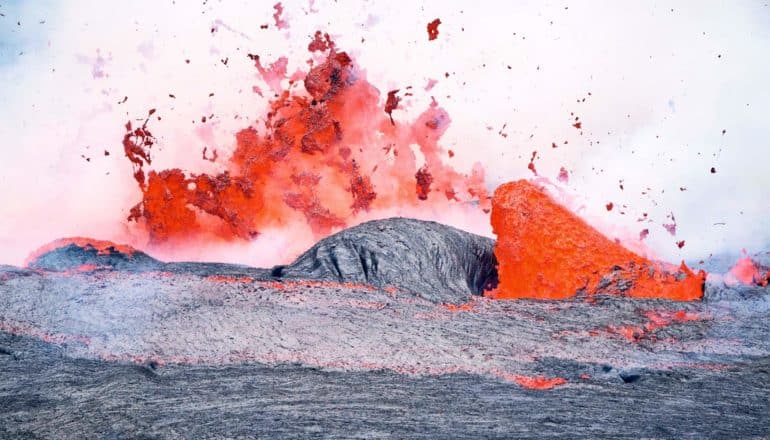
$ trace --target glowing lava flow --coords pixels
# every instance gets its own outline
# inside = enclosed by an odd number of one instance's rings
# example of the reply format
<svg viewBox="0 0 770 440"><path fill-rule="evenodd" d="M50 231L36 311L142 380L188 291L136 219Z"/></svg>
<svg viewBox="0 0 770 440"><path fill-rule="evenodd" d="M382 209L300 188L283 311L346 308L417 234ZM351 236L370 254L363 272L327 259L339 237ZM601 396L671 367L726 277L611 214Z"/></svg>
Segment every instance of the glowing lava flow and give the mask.
<svg viewBox="0 0 770 440"><path fill-rule="evenodd" d="M574 296L580 292L590 295L599 291L641 298L661 298L686 301L702 298L705 272L694 274L682 263L679 274L669 272L670 268L637 255L610 240L556 202L540 188L524 179L502 185L495 191L491 219L494 231L498 238L495 249L499 265L499 287L490 296L503 299L523 298L544 299L562 299Z"/></svg>
<svg viewBox="0 0 770 440"><path fill-rule="evenodd" d="M290 227L306 222L317 237L328 235L332 230L344 227L366 211L396 207L429 207L439 209L455 202L476 202L487 212L489 203L484 184L484 171L478 164L470 175L461 174L442 161L448 155L438 142L450 123L449 115L434 101L414 122L392 121L392 111L399 109L395 90L384 105L379 91L366 80L346 52L339 52L331 40L318 31L307 49L327 55L304 76L304 91L294 91L291 84L303 75L286 76L285 61L264 70L257 55L249 55L276 93L265 119L265 128L261 132L253 127L244 128L235 135L236 145L225 171L217 175L187 174L178 168L145 173L144 168L151 164L150 150L156 142L146 123L138 127L127 124L123 144L126 155L134 167L134 176L142 192L142 201L132 208L128 219L136 221L145 227L153 244L174 240L202 239L200 233L212 233L224 239L253 239L264 229L272 227ZM421 152L425 163L419 163L413 147ZM289 85L284 91L279 88L285 79Z"/></svg>

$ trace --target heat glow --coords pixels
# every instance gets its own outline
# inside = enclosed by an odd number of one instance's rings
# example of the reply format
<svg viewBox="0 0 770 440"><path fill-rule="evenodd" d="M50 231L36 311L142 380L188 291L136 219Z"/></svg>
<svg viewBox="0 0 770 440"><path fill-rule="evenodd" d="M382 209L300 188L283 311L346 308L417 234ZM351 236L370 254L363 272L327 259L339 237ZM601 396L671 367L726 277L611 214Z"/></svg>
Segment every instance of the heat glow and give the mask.
<svg viewBox="0 0 770 440"><path fill-rule="evenodd" d="M604 236L581 219L554 201L543 189L528 181L520 180L502 185L494 193L491 221L497 240L495 252L499 265L499 286L490 296L502 299L526 298L541 299L562 299L571 297L581 292L590 295L600 291L641 298L661 298L684 301L702 298L706 272L693 273L683 262L678 271L672 266L651 261L632 252Z"/></svg>
<svg viewBox="0 0 770 440"><path fill-rule="evenodd" d="M472 208L488 211L489 199L486 192L483 168L477 164L470 175L461 174L443 161L449 156L439 142L450 122L448 114L435 101L413 121L403 122L392 118L399 105L398 90L389 92L385 103L380 91L367 81L365 75L345 52L339 51L329 36L317 32L307 48L312 54L308 73L298 72L287 78L285 57L265 68L257 55L249 55L259 72L275 94L261 127L254 125L239 130L235 136L236 146L226 165L227 169L219 174L191 174L177 168L157 171L148 168L152 163L151 151L156 142L149 127L155 110L150 110L146 120L139 126L128 121L123 141L124 153L133 166L135 179L142 193L142 200L131 209L128 219L137 222L148 231L151 244L197 240L213 235L225 240L251 240L267 228L289 228L304 221L318 238L356 222L360 215L372 210L407 207L440 209L450 204L467 203Z"/></svg>

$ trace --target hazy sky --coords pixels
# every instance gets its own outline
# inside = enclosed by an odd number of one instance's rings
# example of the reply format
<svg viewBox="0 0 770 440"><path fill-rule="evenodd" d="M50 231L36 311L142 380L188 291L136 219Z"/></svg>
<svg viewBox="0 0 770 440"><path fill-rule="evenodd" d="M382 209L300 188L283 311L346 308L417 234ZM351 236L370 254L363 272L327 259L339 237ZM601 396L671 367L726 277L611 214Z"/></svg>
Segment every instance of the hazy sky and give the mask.
<svg viewBox="0 0 770 440"><path fill-rule="evenodd" d="M120 145L124 123L155 107L165 120L154 128L162 143L153 167L215 172L222 166L201 160L202 145L219 144L223 155L233 144L233 132L262 117L266 101L250 90L261 83L246 53L257 53L269 61L286 54L291 71L306 67L308 37L318 29L332 34L340 48L349 52L372 83L383 91L413 85L415 94L395 116L406 120L421 112L433 97L448 111L453 121L442 143L456 152L453 164L464 170L479 160L486 166L490 190L504 181L533 176L526 167L534 150L537 173L555 181L561 166L570 172L564 190L575 197L570 205L607 233L633 238L645 227L651 232L645 243L659 256L674 260L705 257L714 252L767 249L770 242L770 122L770 9L765 1L591 2L510 1L502 2L283 1L288 29L275 28L273 2L235 1L0 1L0 89L2 156L0 175L0 262L20 264L30 250L57 237L79 235L130 242L137 237L125 221L127 210L141 198ZM292 240L290 235L276 233L274 242L217 250L215 258L254 264L270 264L287 257L272 249ZM488 233L488 226L438 214L438 220ZM440 17L439 38L428 42L426 23ZM192 122L211 112L218 116L210 131ZM670 213L676 218L677 234L672 237L661 224L671 223ZM430 79L439 81L431 91L423 90ZM651 222L637 222L646 213ZM582 129L572 126L578 116Z"/></svg>

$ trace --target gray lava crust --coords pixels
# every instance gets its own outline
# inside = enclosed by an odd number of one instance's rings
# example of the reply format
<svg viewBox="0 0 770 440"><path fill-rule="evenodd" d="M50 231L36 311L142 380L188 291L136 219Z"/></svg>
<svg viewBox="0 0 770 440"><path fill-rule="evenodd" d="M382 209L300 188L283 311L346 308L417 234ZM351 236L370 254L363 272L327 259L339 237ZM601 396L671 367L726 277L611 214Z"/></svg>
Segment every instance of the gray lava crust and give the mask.
<svg viewBox="0 0 770 440"><path fill-rule="evenodd" d="M404 219L390 219L360 225L323 240L290 265L267 269L211 263L163 263L145 254L65 246L40 256L28 269L0 265L0 438L240 438L271 437L352 438L507 438L511 437L762 438L770 434L770 288L731 285L708 281L703 301L685 303L607 296L561 301L494 301L477 294L496 281L491 240L437 224ZM560 381L538 390L537 379Z"/></svg>
<svg viewBox="0 0 770 440"><path fill-rule="evenodd" d="M290 265L273 269L273 275L290 279L307 279L368 284L379 288L394 287L410 292L434 302L458 304L468 301L472 295L480 295L485 291L497 286L497 271L493 240L438 223L404 218L391 218L369 222L342 231L320 241Z"/></svg>

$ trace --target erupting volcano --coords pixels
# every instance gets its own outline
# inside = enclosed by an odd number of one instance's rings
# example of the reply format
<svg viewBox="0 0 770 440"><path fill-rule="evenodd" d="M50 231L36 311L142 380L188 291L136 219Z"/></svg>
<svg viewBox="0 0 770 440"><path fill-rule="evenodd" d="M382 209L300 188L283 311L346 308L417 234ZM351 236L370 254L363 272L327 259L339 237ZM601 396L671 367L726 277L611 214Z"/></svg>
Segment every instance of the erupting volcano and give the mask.
<svg viewBox="0 0 770 440"><path fill-rule="evenodd" d="M329 35L317 31L307 48L311 54L322 54L310 59L311 70L287 76L287 59L283 57L266 69L257 55L249 55L259 73L275 93L261 131L251 125L235 134L236 147L227 163L227 170L219 174L187 174L179 169L144 171L151 163L151 149L157 143L148 126L155 110L151 110L140 127L127 122L123 143L125 154L134 167L134 176L144 199L130 210L129 220L139 222L148 231L151 244L205 239L201 232L213 233L226 240L252 240L266 227L290 227L303 219L319 239L356 221L357 214L398 205L437 209L452 203L472 204L489 213L483 168L477 163L471 176L461 174L445 163L448 155L439 142L451 119L435 100L414 122L394 121L393 112L399 108L398 90L389 91L385 100L347 53L339 51ZM701 298L705 273L694 274L683 263L679 271L639 256L609 240L529 183L522 181L501 186L496 193L492 221L498 240L495 252L500 263L501 286L489 296L500 299L521 298L562 299L580 293L613 292L635 297L689 300ZM295 83L303 86L304 90L296 90Z"/></svg>
<svg viewBox="0 0 770 440"><path fill-rule="evenodd" d="M389 92L384 103L380 91L370 84L348 54L338 50L329 36L317 31L308 48L311 53L323 53L309 61L312 67L307 73L298 72L290 77L286 77L286 58L282 58L268 69L262 67L259 56L248 55L277 96L270 103L262 131L253 126L242 129L235 136L236 146L224 172L217 174L187 174L179 169L144 171L151 163L151 149L156 142L149 127L153 109L140 127L127 122L123 143L125 154L134 167L134 176L142 192L142 201L132 208L128 220L140 222L147 230L152 243L203 239L199 232L212 232L224 239L252 239L267 227L291 227L303 219L319 238L354 221L359 213L397 206L441 209L451 203L469 203L488 211L488 202L483 169L478 163L470 175L463 175L446 164L447 153L439 142L450 122L449 116L435 101L412 122L394 121L393 114L399 107L398 90ZM283 80L288 82L287 89L280 89ZM297 83L301 83L305 90L296 90Z"/></svg>
<svg viewBox="0 0 770 440"><path fill-rule="evenodd" d="M535 181L520 180L500 185L489 198L483 166L477 162L466 176L447 163L455 154L439 143L451 120L435 99L413 122L397 117L404 96L413 96L411 86L381 94L347 53L340 50L328 34L316 31L307 47L309 70L287 74L288 59L283 56L265 68L259 55L248 54L248 58L273 95L263 119L234 133L234 147L220 174L190 173L178 168L152 170L152 153L158 142L151 130L157 111L151 108L141 124L126 122L122 145L143 199L131 208L127 220L135 222L146 232L150 247L172 246L181 243L205 244L206 240L251 241L266 229L306 225L320 241L289 266L278 266L235 278L199 268L212 279L281 281L287 279L334 281L382 289L400 289L458 310L472 310L472 294L494 299L560 300L606 294L636 298L687 301L702 299L706 283L705 271L693 272L683 261L679 267L640 256L607 237L549 196ZM27 259L27 268L60 271L70 274L98 270L189 270L188 266L162 263L128 246L85 238L61 239L41 248ZM363 215L391 208L438 211L452 205L489 214L496 241L401 220L391 225L389 219L375 226L369 223L327 237L332 233L362 221ZM745 256L724 277L725 284L767 286L770 271ZM437 35L438 18L428 25L431 42ZM558 181L568 183L566 168L561 167ZM216 150L209 159L204 148L203 159L215 162L219 157ZM277 3L275 20L278 26L282 6ZM674 235L676 223L662 225ZM533 151L528 168L535 173ZM615 204L606 204L608 213Z"/></svg>
<svg viewBox="0 0 770 440"><path fill-rule="evenodd" d="M630 78L638 72L608 45L578 63L562 63L588 32L579 8L497 3L495 13L451 4L414 8L404 2L388 21L375 15L347 17L360 8L310 2L274 4L255 21L244 7L231 17L206 15L202 45L185 40L174 62L154 39L138 43L141 60L127 77L157 89L142 95L129 89L109 61L127 54L100 48L95 61L81 55L107 104L87 117L105 117L112 144L101 146L81 127L71 142L98 154L80 156L116 195L113 208L86 197L86 185L58 161L46 202L59 197L74 211L70 179L89 204L80 216L45 221L51 242L30 253L22 267L0 264L0 438L206 438L317 437L345 438L634 437L760 437L768 432L770 367L770 251L705 250L693 229L693 216L676 196L710 193L730 171L730 160L712 164L734 147L721 126L716 153L679 148L688 138L668 140L656 157L652 141L672 135L668 122L703 118L687 98L705 89L669 87L670 98L645 101ZM705 181L688 180L681 169L676 187L642 181L643 161L676 165L679 154L702 169ZM155 62L198 69L190 77L212 75L193 85L153 83ZM622 87L591 69L607 54L618 59ZM704 210L702 217L719 229L735 218ZM302 33L349 20L355 31ZM142 22L133 2L127 2L132 29ZM653 8L653 18L676 16L674 8ZM190 123L183 105L207 111ZM152 11L173 10L178 2L154 2ZM622 56L638 56L618 34ZM558 33L571 20L579 24L572 35ZM663 235L671 253L657 257ZM665 60L678 40L666 37ZM525 22L516 19L525 8L535 8ZM387 29L385 37L363 31L369 28ZM568 53L549 53L569 40ZM340 16L316 17L325 8ZM703 134L697 148L714 140ZM644 19L634 8L629 21ZM64 212L47 205L45 215ZM0 25L9 8L0 5ZM0 74L6 60L0 44Z"/></svg>

